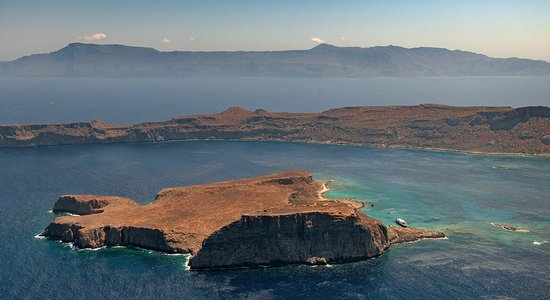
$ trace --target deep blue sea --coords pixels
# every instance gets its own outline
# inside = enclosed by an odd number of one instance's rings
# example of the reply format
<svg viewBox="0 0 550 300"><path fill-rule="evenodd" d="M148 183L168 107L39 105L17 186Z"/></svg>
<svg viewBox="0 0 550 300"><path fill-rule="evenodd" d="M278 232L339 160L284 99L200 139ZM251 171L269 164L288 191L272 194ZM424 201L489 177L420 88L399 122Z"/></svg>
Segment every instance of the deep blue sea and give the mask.
<svg viewBox="0 0 550 300"><path fill-rule="evenodd" d="M249 142L195 141L140 144L86 145L20 149L0 149L0 242L0 295L4 298L44 299L63 298L111 299L126 298L174 298L337 299L487 299L548 299L550 295L550 200L550 159L531 157L496 157L422 151L381 149L362 147L271 142ZM128 196L144 203L149 203L160 188L253 176L291 169L308 169L318 178L335 180L328 197L351 197L365 201L369 204L364 212L389 224L397 217L403 217L415 227L442 230L448 235L448 240L427 240L394 246L381 257L361 262L323 267L294 266L234 271L194 272L185 269L186 258L130 249L74 250L63 244L34 237L55 217L50 211L58 195L66 193L87 193ZM529 232L509 232L493 226L491 222L524 226Z"/></svg>
<svg viewBox="0 0 550 300"><path fill-rule="evenodd" d="M383 149L363 147L271 142L194 141L138 144L84 145L0 150L0 299L199 299L204 298L243 299L550 299L550 158L486 156L411 150ZM55 217L50 211L59 194L84 193L126 196L143 203L151 202L161 188L248 177L294 169L308 169L317 179L334 180L327 197L351 197L367 202L365 213L388 224L400 216L416 227L445 231L447 240L426 240L394 246L381 257L361 262L320 267L294 266L230 271L198 272L186 270L186 256L175 256L133 249L75 250L64 244L34 237ZM180 114L214 112L236 105L252 109L260 107L275 111L321 111L331 107L351 105L439 103L455 105L550 105L550 78L474 78L336 79L265 79L261 78L205 79L104 79L0 78L0 123L49 123L99 119L120 124L167 119ZM523 227L530 232L508 232L490 223L505 223Z"/></svg>
<svg viewBox="0 0 550 300"><path fill-rule="evenodd" d="M457 77L371 78L250 78L244 77L228 78L58 78L0 77L0 124L69 122L88 121L96 119L119 124L131 124L139 122L166 120L178 115L221 112L231 106L238 106L253 110L260 108L270 111L309 112L320 112L334 107L369 105L413 105L425 103L435 103L451 105L524 106L542 105L550 107L550 77Z"/></svg>

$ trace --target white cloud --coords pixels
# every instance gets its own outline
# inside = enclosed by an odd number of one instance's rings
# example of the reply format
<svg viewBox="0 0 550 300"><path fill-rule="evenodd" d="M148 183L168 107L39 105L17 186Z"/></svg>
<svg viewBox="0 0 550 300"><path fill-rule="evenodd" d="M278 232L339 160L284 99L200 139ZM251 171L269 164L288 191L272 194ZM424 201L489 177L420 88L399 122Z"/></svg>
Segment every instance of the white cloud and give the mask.
<svg viewBox="0 0 550 300"><path fill-rule="evenodd" d="M172 43L171 42L171 40L167 38L163 38L161 41L161 43L166 44Z"/></svg>
<svg viewBox="0 0 550 300"><path fill-rule="evenodd" d="M191 41L195 41L195 37L190 37L189 40Z"/></svg>
<svg viewBox="0 0 550 300"><path fill-rule="evenodd" d="M79 40L92 41L99 41L104 40L108 37L107 36L105 33L95 33L90 35L80 36L78 38Z"/></svg>
<svg viewBox="0 0 550 300"><path fill-rule="evenodd" d="M343 36L339 38L341 39L339 40L345 41L346 39L347 38Z"/></svg>
<svg viewBox="0 0 550 300"><path fill-rule="evenodd" d="M326 41L318 37L313 37L312 39L311 37L311 41L315 42L316 43L321 44L326 43Z"/></svg>

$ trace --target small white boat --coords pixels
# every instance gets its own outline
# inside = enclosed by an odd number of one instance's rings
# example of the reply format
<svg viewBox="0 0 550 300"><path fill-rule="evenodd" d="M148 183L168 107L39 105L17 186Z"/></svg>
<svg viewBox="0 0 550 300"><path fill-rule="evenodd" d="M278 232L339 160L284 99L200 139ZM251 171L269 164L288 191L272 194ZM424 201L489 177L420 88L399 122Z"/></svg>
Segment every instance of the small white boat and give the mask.
<svg viewBox="0 0 550 300"><path fill-rule="evenodd" d="M408 227L408 226L407 222L403 219L399 218L398 217L395 221L397 224L403 227Z"/></svg>

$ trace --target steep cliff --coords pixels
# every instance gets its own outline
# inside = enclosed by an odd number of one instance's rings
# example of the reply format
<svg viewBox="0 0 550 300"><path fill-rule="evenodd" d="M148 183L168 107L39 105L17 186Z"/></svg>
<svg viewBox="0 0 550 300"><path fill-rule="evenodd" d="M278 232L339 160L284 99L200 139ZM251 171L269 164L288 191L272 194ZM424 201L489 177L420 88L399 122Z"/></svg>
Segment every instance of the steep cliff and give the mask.
<svg viewBox="0 0 550 300"><path fill-rule="evenodd" d="M53 209L54 212L67 212L80 215L85 215L103 212L102 208L109 206L111 210L116 206L127 206L138 205L134 201L128 198L107 196L83 195L62 195L55 203Z"/></svg>
<svg viewBox="0 0 550 300"><path fill-rule="evenodd" d="M386 228L383 224L360 213L348 215L340 215L328 213L311 212L271 216L244 216L239 220L222 228L205 240L200 251L190 260L189 264L192 268L199 269L221 268L266 265L278 265L292 263L307 263L313 258L320 258L326 262L343 262L369 258L382 254L389 245Z"/></svg>
<svg viewBox="0 0 550 300"><path fill-rule="evenodd" d="M527 107L514 109L509 107L454 107L438 105L408 106L348 107L333 109L320 113L271 113L264 110L249 111L241 108L231 108L219 114L182 116L163 122L153 122L127 126L110 125L100 122L47 125L0 125L0 147L19 147L99 143L152 142L174 140L201 139L288 141L327 143L356 144L385 147L413 147L441 149L470 152L497 153L550 154L550 107Z"/></svg>
<svg viewBox="0 0 550 300"><path fill-rule="evenodd" d="M391 244L423 238L443 237L443 233L409 229L406 235L398 233L398 228L390 228L358 211L348 198L346 203L323 198L321 193L325 190L324 182L316 181L306 171L294 171L260 177L161 190L152 204L142 206L127 198L89 195L66 195L59 198L54 206L55 210L82 214L58 217L46 227L42 234L47 237L71 243L80 248L96 248L106 246L132 246L172 253L192 253L189 264L192 269L212 269L300 263L313 264L353 261L381 255Z"/></svg>

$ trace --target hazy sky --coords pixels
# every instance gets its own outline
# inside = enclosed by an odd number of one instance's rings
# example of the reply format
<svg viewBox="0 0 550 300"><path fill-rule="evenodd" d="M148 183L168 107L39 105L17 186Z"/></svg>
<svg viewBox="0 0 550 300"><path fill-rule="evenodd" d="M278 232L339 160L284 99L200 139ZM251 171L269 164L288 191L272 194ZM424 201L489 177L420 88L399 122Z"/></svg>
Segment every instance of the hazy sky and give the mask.
<svg viewBox="0 0 550 300"><path fill-rule="evenodd" d="M115 43L153 47L162 50L261 50L308 49L323 41L340 46L355 46L396 45L408 47L431 46L474 51L497 57L523 57L550 61L550 0L438 1L407 0L353 1L296 0L292 1L231 0L223 1L199 0L195 1L109 0L80 1L72 0L0 0L0 60L10 60L28 54L54 51L71 42Z"/></svg>

